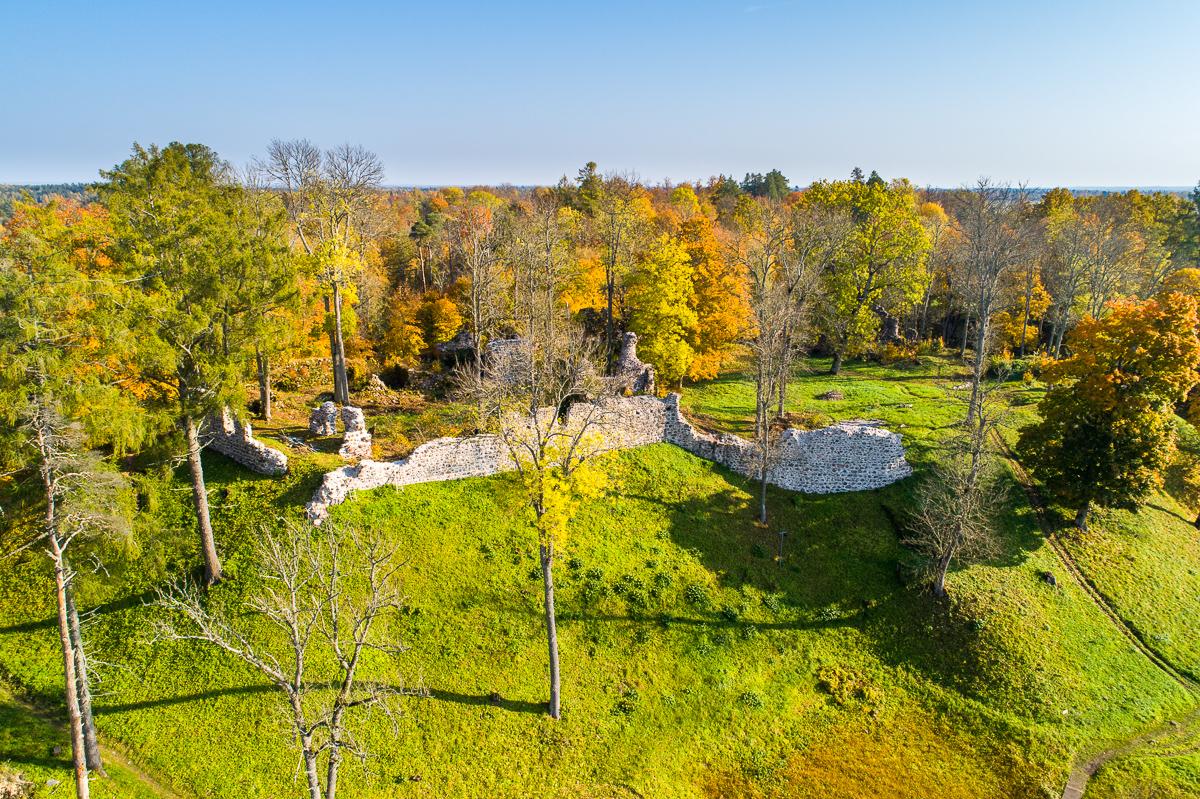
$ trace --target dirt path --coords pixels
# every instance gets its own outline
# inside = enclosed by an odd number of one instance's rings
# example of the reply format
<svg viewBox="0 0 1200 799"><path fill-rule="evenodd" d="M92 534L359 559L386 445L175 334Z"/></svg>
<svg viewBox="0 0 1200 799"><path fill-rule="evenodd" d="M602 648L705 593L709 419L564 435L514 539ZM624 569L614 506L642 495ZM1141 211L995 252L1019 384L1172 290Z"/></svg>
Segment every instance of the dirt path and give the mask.
<svg viewBox="0 0 1200 799"><path fill-rule="evenodd" d="M1136 650L1189 693L1197 694L1200 690L1196 682L1180 672L1144 642L1129 622L1122 617L1087 576L1058 536L1049 516L1047 506L1035 482L1022 465L1009 445L999 434L995 432L994 437L1013 469L1034 510L1040 528L1065 569L1093 603L1114 625ZM1106 750L1074 768L1063 791L1062 799L1082 799L1091 778L1105 763L1115 758L1131 754L1139 750L1188 739L1200 724L1200 707L1180 718L1168 721L1115 747ZM1150 754L1169 756L1184 753L1167 748Z"/></svg>

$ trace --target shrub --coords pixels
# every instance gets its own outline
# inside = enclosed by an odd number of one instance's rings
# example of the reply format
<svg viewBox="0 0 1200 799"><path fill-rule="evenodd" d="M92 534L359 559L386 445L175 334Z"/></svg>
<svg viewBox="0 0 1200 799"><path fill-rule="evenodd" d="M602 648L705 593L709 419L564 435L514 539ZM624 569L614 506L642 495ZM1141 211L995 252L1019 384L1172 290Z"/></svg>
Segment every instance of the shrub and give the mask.
<svg viewBox="0 0 1200 799"><path fill-rule="evenodd" d="M939 355L944 349L944 343L943 338L939 337L934 339L919 341L916 345L916 355Z"/></svg>
<svg viewBox="0 0 1200 799"><path fill-rule="evenodd" d="M684 600L690 605L699 609L707 609L710 605L710 599L707 591L703 586L696 584L688 585L684 592Z"/></svg>
<svg viewBox="0 0 1200 799"><path fill-rule="evenodd" d="M882 699L882 693L864 676L841 666L821 668L818 674L818 687L827 693L837 705L844 707L862 705L868 710L876 708Z"/></svg>
<svg viewBox="0 0 1200 799"><path fill-rule="evenodd" d="M640 702L640 696L636 688L629 687L624 690L615 703L612 711L613 715L630 715L635 712Z"/></svg>
<svg viewBox="0 0 1200 799"><path fill-rule="evenodd" d="M744 705L751 708L760 708L764 706L764 701L761 695L754 691L745 691L738 696L739 702Z"/></svg>
<svg viewBox="0 0 1200 799"><path fill-rule="evenodd" d="M918 352L918 346L914 344L889 342L877 351L877 359L883 365L915 366L919 365Z"/></svg>

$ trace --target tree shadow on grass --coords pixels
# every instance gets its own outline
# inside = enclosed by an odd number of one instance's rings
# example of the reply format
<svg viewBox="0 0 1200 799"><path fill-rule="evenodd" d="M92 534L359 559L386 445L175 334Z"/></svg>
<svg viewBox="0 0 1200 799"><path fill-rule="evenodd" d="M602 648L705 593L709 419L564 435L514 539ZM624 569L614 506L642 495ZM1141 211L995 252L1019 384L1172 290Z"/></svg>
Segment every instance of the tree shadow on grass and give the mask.
<svg viewBox="0 0 1200 799"><path fill-rule="evenodd" d="M154 699L116 704L98 705L95 710L96 716L105 716L205 701L225 697L269 695L279 690L273 685L264 683L252 685L235 686ZM497 695L475 695L441 689L427 689L417 692L404 686L379 684L378 687L390 690L409 699L422 700L427 699L469 706L487 706L518 713L541 713L546 711L546 703L504 698ZM337 687L333 682L324 687L332 689Z"/></svg>
<svg viewBox="0 0 1200 799"><path fill-rule="evenodd" d="M63 751L70 753L67 738L47 722L38 718L28 710L15 703L0 699L0 762L6 762L19 766L33 766L51 769L66 769L70 767L69 754L56 757L51 753L54 746L64 746Z"/></svg>
<svg viewBox="0 0 1200 799"><path fill-rule="evenodd" d="M149 589L137 594L133 594L94 606L80 608L80 614L85 620L92 617L133 609L152 602L157 598L157 589ZM57 628L58 622L57 616L51 616L46 618L18 623L0 627L0 634L21 633L28 633L46 629Z"/></svg>
<svg viewBox="0 0 1200 799"><path fill-rule="evenodd" d="M766 626L799 632L854 625L865 636L877 657L887 665L918 670L935 683L961 687L962 648L971 646L978 632L969 620L947 613L947 606L919 588L906 586L899 565L913 556L902 544L905 511L916 502L914 477L878 490L821 495L800 494L768 487L769 525L756 524L757 484L715 466L726 478L731 487L706 497L678 502L655 496L652 488L641 496L641 500L661 502L670 519L669 535L677 545L692 551L722 586L739 590L748 586L780 597L804 619ZM1013 517L1002 532L1002 546L987 564L1000 567L1018 566L1043 544L1031 508L1023 495L1011 494L1009 512ZM780 531L785 531L780 559Z"/></svg>

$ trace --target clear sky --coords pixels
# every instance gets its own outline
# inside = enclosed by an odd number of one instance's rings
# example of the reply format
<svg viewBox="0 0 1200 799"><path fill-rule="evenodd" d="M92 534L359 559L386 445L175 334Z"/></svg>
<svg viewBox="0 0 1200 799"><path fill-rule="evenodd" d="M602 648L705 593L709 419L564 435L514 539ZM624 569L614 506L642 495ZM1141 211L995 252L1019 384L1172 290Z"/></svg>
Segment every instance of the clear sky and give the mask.
<svg viewBox="0 0 1200 799"><path fill-rule="evenodd" d="M932 185L958 185L981 176L1036 185L1192 185L1200 178L1200 0L1051 0L883 2L823 0L604 0L545 2L430 0L423 2L133 2L0 0L0 183L88 180L125 157L132 142L202 141L238 165L264 150L271 138L306 137L324 146L359 142L382 156L390 184L545 183L594 159L602 170L634 171L651 182L780 169L795 183L846 175L854 165Z"/></svg>

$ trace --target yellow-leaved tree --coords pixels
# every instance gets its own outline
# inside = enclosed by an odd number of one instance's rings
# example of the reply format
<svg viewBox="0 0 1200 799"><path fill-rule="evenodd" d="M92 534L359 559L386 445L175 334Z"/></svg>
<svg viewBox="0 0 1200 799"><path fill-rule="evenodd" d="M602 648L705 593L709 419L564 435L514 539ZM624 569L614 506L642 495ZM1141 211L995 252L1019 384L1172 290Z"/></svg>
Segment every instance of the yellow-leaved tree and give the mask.
<svg viewBox="0 0 1200 799"><path fill-rule="evenodd" d="M641 357L655 367L664 383L679 384L687 373L695 355L692 345L699 320L694 307L693 271L688 253L680 242L664 234L642 259L630 281L626 302L630 317L630 328L638 334Z"/></svg>

